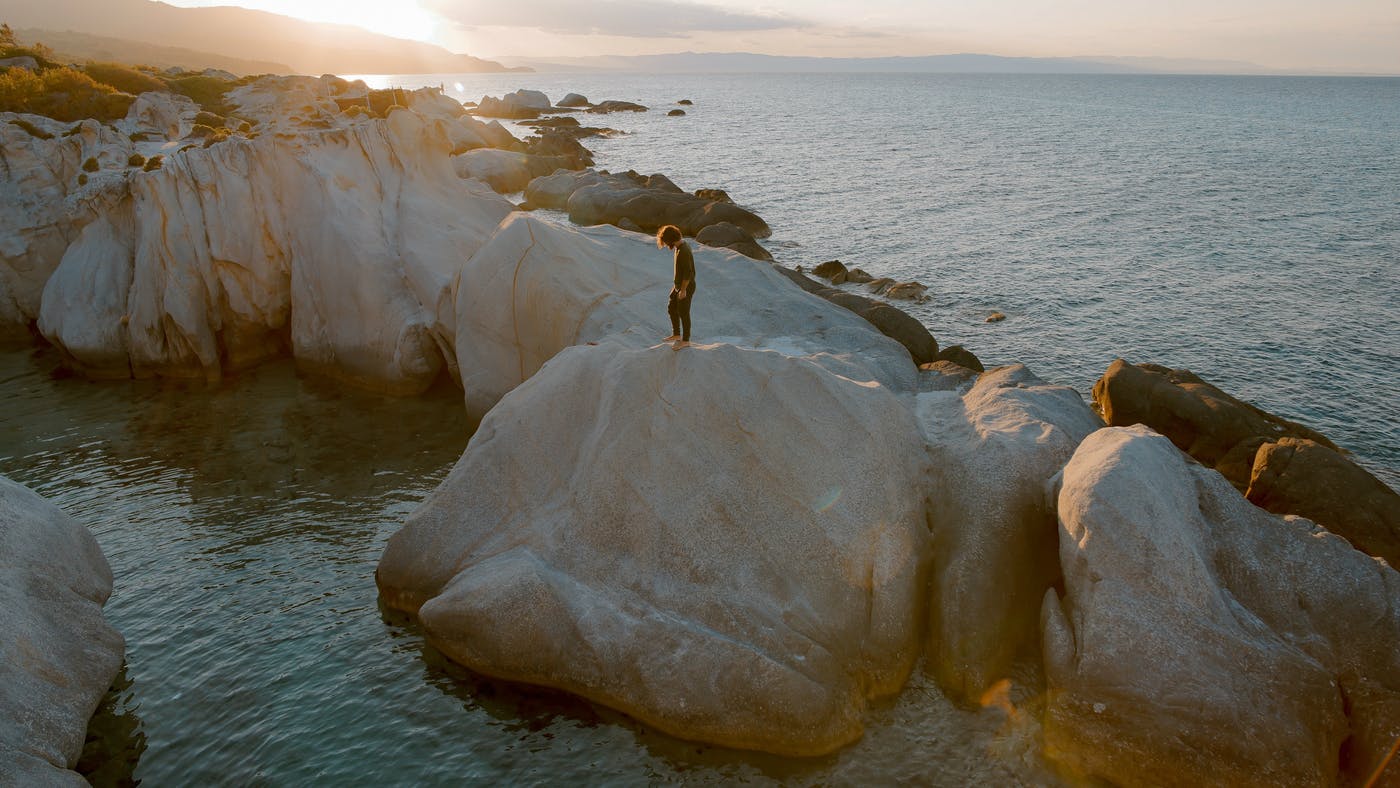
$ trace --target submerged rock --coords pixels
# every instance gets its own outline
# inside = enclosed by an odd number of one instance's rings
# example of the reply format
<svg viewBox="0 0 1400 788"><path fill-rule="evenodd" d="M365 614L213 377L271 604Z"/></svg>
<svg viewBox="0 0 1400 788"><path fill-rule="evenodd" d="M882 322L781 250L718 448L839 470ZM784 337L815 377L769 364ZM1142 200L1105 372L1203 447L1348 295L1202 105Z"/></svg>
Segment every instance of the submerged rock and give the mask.
<svg viewBox="0 0 1400 788"><path fill-rule="evenodd" d="M812 275L830 280L835 276L839 274L843 274L847 272L846 266L840 260L832 260L817 264L812 270Z"/></svg>
<svg viewBox="0 0 1400 788"><path fill-rule="evenodd" d="M1191 461L1166 438L1139 427L1103 429L1084 441L1063 473L1058 499L1065 595L1047 592L1042 616L1049 703L1044 728L1048 752L1083 773L1121 784L1325 785L1362 782L1400 734L1400 573L1303 519L1271 515L1251 505L1220 475Z"/></svg>
<svg viewBox="0 0 1400 788"><path fill-rule="evenodd" d="M83 748L88 721L122 666L124 638L106 622L101 611L112 590L111 571L97 543L88 530L31 490L0 476L0 608L5 612L0 618L0 785L86 785L73 770Z"/></svg>
<svg viewBox="0 0 1400 788"><path fill-rule="evenodd" d="M974 704L994 683L1009 676L1015 658L1038 645L1038 609L1044 593L1059 579L1058 532L1054 508L1046 503L1044 486L1068 462L1078 444L1103 423L1072 388L1046 384L1020 364L984 372L965 394L957 390L920 393L917 400L917 418L929 444L933 478L928 489L933 561L926 667L954 698Z"/></svg>
<svg viewBox="0 0 1400 788"><path fill-rule="evenodd" d="M616 112L643 112L648 111L648 108L642 105L626 101L608 100L595 105L586 109L585 112L597 114L604 114Z"/></svg>
<svg viewBox="0 0 1400 788"><path fill-rule="evenodd" d="M672 274L670 254L656 249L654 241L612 227L580 228L552 223L531 214L515 214L465 264L456 287L456 360L469 412L477 418L566 347L609 338L629 346L647 347L671 332L665 308ZM721 341L806 356L853 380L875 381L896 391L912 391L918 374L906 351L856 316L788 286L776 267L727 251L697 245L694 249L698 288L693 307L695 341Z"/></svg>
<svg viewBox="0 0 1400 788"><path fill-rule="evenodd" d="M431 643L452 659L489 675L561 688L619 709L678 737L787 755L818 755L859 738L867 699L897 692L915 664L927 534L921 504L922 450L911 414L890 391L832 374L806 358L720 345L626 349L606 343L566 350L489 413L454 471L390 540L375 576L387 604L417 614Z"/></svg>

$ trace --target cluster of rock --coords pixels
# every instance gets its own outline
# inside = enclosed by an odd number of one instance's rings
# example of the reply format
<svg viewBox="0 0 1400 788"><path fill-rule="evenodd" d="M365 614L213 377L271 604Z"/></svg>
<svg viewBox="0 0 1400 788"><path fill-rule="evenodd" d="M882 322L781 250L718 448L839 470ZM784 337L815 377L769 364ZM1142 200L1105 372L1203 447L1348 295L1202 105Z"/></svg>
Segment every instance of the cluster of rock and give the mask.
<svg viewBox="0 0 1400 788"><path fill-rule="evenodd" d="M813 275L829 280L833 286L845 284L864 284L870 292L889 299L922 302L927 301L927 286L916 281L900 282L886 277L876 278L859 268L849 269L838 259L817 264L812 271Z"/></svg>
<svg viewBox="0 0 1400 788"><path fill-rule="evenodd" d="M28 489L0 475L0 608L5 612L0 618L0 785L87 785L73 769L82 751L88 722L120 669L124 652L124 638L103 618L102 609L112 590L112 573L94 538L83 526Z"/></svg>
<svg viewBox="0 0 1400 788"><path fill-rule="evenodd" d="M1093 399L1110 425L1145 424L1169 438L1177 447L1205 465L1215 469L1251 501L1271 512L1303 516L1350 540L1357 548L1400 566L1400 495L1345 455L1329 439L1306 426L1277 417L1224 392L1190 372L1148 364L1132 365L1118 358L1093 388Z"/></svg>
<svg viewBox="0 0 1400 788"><path fill-rule="evenodd" d="M687 194L663 177L563 169L525 183L527 206L565 211L580 227L519 210L486 186L453 171L474 153L546 156L431 90L405 94L385 115L339 104L347 89L326 80L251 83L225 99L262 132L172 152L158 171L106 166L82 189L69 183L87 155L134 144L93 128L46 140L0 122L33 169L6 171L5 196L21 195L24 178L62 205L30 201L0 229L0 316L37 329L89 374L208 377L288 352L305 368L381 390L410 394L449 374L480 426L452 473L389 542L375 575L385 603L419 616L429 641L456 661L486 674L557 687L614 707L682 737L790 755L827 754L860 736L869 701L899 691L920 659L952 697L971 702L1008 676L1018 655L1041 653L1046 663L1046 751L1090 777L1129 783L1354 781L1376 766L1400 728L1400 573L1305 519L1262 511L1240 493L1282 501L1292 470L1332 444L1254 412L1246 430L1211 420L1228 401L1179 376L1165 395L1116 363L1095 393L1111 424L1147 421L1171 440L1141 427L1107 427L1072 389L1047 384L1019 365L987 370L963 348L944 348L913 318L888 305L724 248L696 248L695 345L679 353L662 344L671 261L643 233L671 223L696 236L766 238L768 226L720 193ZM1373 507L1384 526L1395 505L1378 489ZM1238 485L1248 444L1258 436L1245 486ZM78 715L86 698L51 701Z"/></svg>
<svg viewBox="0 0 1400 788"><path fill-rule="evenodd" d="M646 112L648 107L628 101L608 100L595 104L577 93L569 93L556 105L552 104L547 95L539 91L521 89L498 98L491 96L483 96L471 113L485 117L519 120L531 120L552 113L584 111L593 114L606 114L616 112Z"/></svg>

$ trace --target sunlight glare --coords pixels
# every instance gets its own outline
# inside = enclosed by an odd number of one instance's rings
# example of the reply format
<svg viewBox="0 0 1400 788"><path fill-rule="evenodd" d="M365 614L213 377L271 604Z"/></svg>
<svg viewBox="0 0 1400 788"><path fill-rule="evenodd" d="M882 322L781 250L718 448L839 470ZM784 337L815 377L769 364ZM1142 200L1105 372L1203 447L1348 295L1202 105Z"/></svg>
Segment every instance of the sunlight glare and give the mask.
<svg viewBox="0 0 1400 788"><path fill-rule="evenodd" d="M241 0L236 4L315 22L342 24L360 27L372 32L394 37L431 42L436 34L434 17L419 6L416 0L401 0L395 3L382 0Z"/></svg>

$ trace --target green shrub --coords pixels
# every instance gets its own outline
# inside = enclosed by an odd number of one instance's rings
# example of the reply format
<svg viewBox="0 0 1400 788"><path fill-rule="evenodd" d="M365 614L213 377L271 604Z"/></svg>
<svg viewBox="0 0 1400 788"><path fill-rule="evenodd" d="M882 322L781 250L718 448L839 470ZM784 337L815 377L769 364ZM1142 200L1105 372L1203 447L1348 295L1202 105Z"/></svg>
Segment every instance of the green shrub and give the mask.
<svg viewBox="0 0 1400 788"><path fill-rule="evenodd" d="M214 134L215 129L208 125L200 123L195 123L192 127L190 134L188 136L196 138L205 138Z"/></svg>
<svg viewBox="0 0 1400 788"><path fill-rule="evenodd" d="M206 138L203 147L208 148L215 144L222 142L228 139L230 135L230 131L226 128L219 128Z"/></svg>
<svg viewBox="0 0 1400 788"><path fill-rule="evenodd" d="M239 132L246 135L251 133L253 128L252 124L246 121L244 121L239 125L238 130Z"/></svg>
<svg viewBox="0 0 1400 788"><path fill-rule="evenodd" d="M85 186L89 181L89 177L87 173L80 173L77 179L78 186Z"/></svg>
<svg viewBox="0 0 1400 788"><path fill-rule="evenodd" d="M67 122L90 118L106 121L124 118L135 97L98 83L86 74L67 67L47 69L38 75L23 69L9 69L0 74L0 111L37 114Z"/></svg>
<svg viewBox="0 0 1400 788"><path fill-rule="evenodd" d="M90 63L82 67L82 71L99 83L109 86L121 92L136 95L147 92L164 92L169 90L164 82L148 75L116 63Z"/></svg>
<svg viewBox="0 0 1400 788"><path fill-rule="evenodd" d="M149 172L160 169L163 165L164 157L161 155L156 155L146 160L143 170Z"/></svg>
<svg viewBox="0 0 1400 788"><path fill-rule="evenodd" d="M189 97L205 111L219 115L226 115L233 109L224 102L224 94L235 85L224 80L214 77L198 75L171 78L167 80L168 87L174 92Z"/></svg>
<svg viewBox="0 0 1400 788"><path fill-rule="evenodd" d="M95 157L90 157L84 161L82 165L82 169L87 172L96 172L101 168Z"/></svg>
<svg viewBox="0 0 1400 788"><path fill-rule="evenodd" d="M222 127L226 125L226 121L223 116L207 111L200 111L193 120L195 124L208 126L212 128Z"/></svg>
<svg viewBox="0 0 1400 788"><path fill-rule="evenodd" d="M145 164L146 160L144 156L138 153L133 153L129 158L127 164L131 167L139 167Z"/></svg>
<svg viewBox="0 0 1400 788"><path fill-rule="evenodd" d="M7 45L0 43L0 59L4 59L27 56L33 58L41 71L59 66L60 65L51 59L53 52L41 44L33 47L26 47L13 44Z"/></svg>
<svg viewBox="0 0 1400 788"><path fill-rule="evenodd" d="M23 119L13 119L9 121L11 125L17 126L28 133L33 137L43 140L49 140L54 138L54 135L46 131Z"/></svg>

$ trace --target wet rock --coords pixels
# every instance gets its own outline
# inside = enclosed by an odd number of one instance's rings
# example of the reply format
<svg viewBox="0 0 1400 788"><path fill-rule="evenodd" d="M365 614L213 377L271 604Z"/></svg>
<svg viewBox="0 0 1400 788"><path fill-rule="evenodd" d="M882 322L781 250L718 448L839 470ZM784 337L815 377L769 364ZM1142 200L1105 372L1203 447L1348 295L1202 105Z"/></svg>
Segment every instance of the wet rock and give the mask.
<svg viewBox="0 0 1400 788"><path fill-rule="evenodd" d="M557 106L567 108L579 108L591 105L587 98L577 93L572 92L565 95L557 104Z"/></svg>
<svg viewBox="0 0 1400 788"><path fill-rule="evenodd" d="M968 390L924 392L917 396L916 414L929 446L932 467L929 490L930 526L935 542L925 666L956 701L975 704L993 684L1009 677L1016 656L1039 645L1038 612L1043 594L1059 579L1058 532L1054 509L1045 502L1045 485L1067 463L1081 440L1103 425L1077 392L1068 387L1048 385L1020 364L985 371Z"/></svg>
<svg viewBox="0 0 1400 788"><path fill-rule="evenodd" d="M691 106L694 102L688 99L682 99L677 102L677 104L687 106Z"/></svg>
<svg viewBox="0 0 1400 788"><path fill-rule="evenodd" d="M592 152L578 142L576 138L568 134L547 130L538 136L526 140L526 151L532 155L566 160L558 166L565 169L583 169L591 166L594 162ZM532 177L538 177L546 173L541 172Z"/></svg>
<svg viewBox="0 0 1400 788"><path fill-rule="evenodd" d="M1006 315L999 312L994 312L986 318L984 322L989 323L995 323L1003 321L1006 319Z"/></svg>
<svg viewBox="0 0 1400 788"><path fill-rule="evenodd" d="M975 354L960 345L954 345L943 349L937 356L938 360L948 361L979 373L984 371L984 367Z"/></svg>
<svg viewBox="0 0 1400 788"><path fill-rule="evenodd" d="M884 277L880 277L871 280L867 285L867 289L871 292L879 294L896 283L892 278Z"/></svg>
<svg viewBox="0 0 1400 788"><path fill-rule="evenodd" d="M666 114L670 117L675 117L684 116L687 114L684 110L678 109L673 109Z"/></svg>
<svg viewBox="0 0 1400 788"><path fill-rule="evenodd" d="M737 226L727 222L722 222L702 229L695 237L695 241L709 246L729 248L754 259L772 261L772 255L753 238L748 232Z"/></svg>
<svg viewBox="0 0 1400 788"><path fill-rule="evenodd" d="M112 573L97 543L88 530L35 493L4 477L0 477L0 606L5 612L0 618L0 785L85 785L74 769L83 748L88 722L122 665L124 638L104 620L102 609L112 590Z"/></svg>
<svg viewBox="0 0 1400 788"><path fill-rule="evenodd" d="M865 284L873 281L874 277L860 268L854 268L848 270L845 274L845 282L855 284Z"/></svg>
<svg viewBox="0 0 1400 788"><path fill-rule="evenodd" d="M838 260L832 260L817 264L812 270L812 274L819 277L829 279L839 273L845 273L847 270L845 265Z"/></svg>
<svg viewBox="0 0 1400 788"><path fill-rule="evenodd" d="M1223 477L1184 456L1168 439L1140 426L1103 429L1085 440L1063 472L1058 496L1063 597L1047 591L1042 614L1049 702L1043 726L1047 750L1080 773L1119 784L1331 785L1360 784L1381 761L1400 729L1400 574L1304 519L1274 516L1248 503Z"/></svg>
<svg viewBox="0 0 1400 788"><path fill-rule="evenodd" d="M1315 441L1301 438L1284 438L1261 445L1255 455L1246 496L1254 504L1274 513L1300 515L1349 540L1358 550L1385 559L1393 567L1400 567L1400 495L1344 455Z"/></svg>
<svg viewBox="0 0 1400 788"><path fill-rule="evenodd" d="M912 300L921 301L926 299L927 286L917 282L904 282L893 284L879 293L887 298L898 300Z"/></svg>
<svg viewBox="0 0 1400 788"><path fill-rule="evenodd" d="M616 112L644 112L649 109L642 105L626 101L608 100L595 105L586 109L585 112L597 114L604 114Z"/></svg>
<svg viewBox="0 0 1400 788"><path fill-rule="evenodd" d="M938 352L938 345L934 337L921 322L904 312L890 305L878 303L859 312L859 314L874 325L883 333L899 342L908 349L915 364L922 364L935 359Z"/></svg>
<svg viewBox="0 0 1400 788"><path fill-rule="evenodd" d="M386 604L418 615L429 642L453 660L485 674L556 687L590 698L682 738L794 756L827 754L859 738L868 699L898 692L915 664L928 537L920 491L925 456L911 413L887 388L860 385L803 358L715 343L674 352L667 346L624 348L607 346L569 348L487 414L460 463L388 544L375 576ZM693 483L674 485L678 472Z"/></svg>
<svg viewBox="0 0 1400 788"><path fill-rule="evenodd" d="M1218 469L1242 492L1248 488L1254 455L1262 443L1286 437L1306 438L1336 451L1336 446L1320 434L1300 424L1280 418L1229 395L1190 372L1149 364L1132 365L1117 358L1093 387L1093 398L1109 426L1146 425L1169 438L1176 446L1207 466Z"/></svg>

